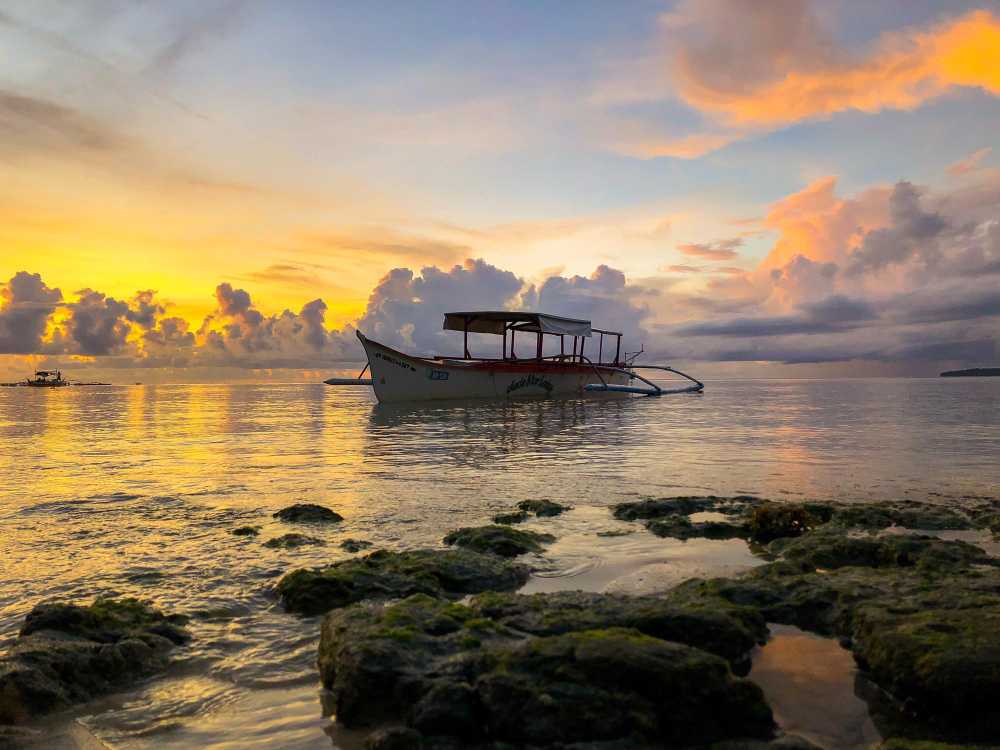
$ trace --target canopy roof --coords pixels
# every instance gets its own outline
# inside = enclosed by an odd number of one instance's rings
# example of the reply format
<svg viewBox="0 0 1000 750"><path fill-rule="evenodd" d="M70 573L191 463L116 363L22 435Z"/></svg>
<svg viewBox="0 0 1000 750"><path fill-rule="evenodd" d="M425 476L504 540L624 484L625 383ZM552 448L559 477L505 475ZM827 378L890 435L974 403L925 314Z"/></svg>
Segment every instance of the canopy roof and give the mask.
<svg viewBox="0 0 1000 750"><path fill-rule="evenodd" d="M444 330L464 331L467 327L468 332L503 335L508 325L512 325L517 331L538 332L547 334L591 337L591 321L575 319L532 312L495 311L446 312L443 326Z"/></svg>

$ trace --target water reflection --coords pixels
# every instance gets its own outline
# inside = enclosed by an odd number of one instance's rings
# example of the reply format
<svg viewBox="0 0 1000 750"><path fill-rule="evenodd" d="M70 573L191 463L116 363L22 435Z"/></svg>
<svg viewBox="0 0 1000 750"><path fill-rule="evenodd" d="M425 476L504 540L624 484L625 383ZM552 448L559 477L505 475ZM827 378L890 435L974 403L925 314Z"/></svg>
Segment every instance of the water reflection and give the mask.
<svg viewBox="0 0 1000 750"><path fill-rule="evenodd" d="M709 383L705 394L646 399L584 399L379 406L366 391L310 385L219 385L0 390L0 645L9 640L32 605L51 596L81 599L112 593L145 597L166 608L194 613L195 639L175 681L127 698L130 726L95 719L122 748L264 746L275 739L268 730L218 709L217 695L235 696L233 706L253 706L275 726L297 726L295 747L331 747L317 717L314 668L316 623L287 617L276 605L271 587L284 570L346 557L338 542L349 536L391 548L436 546L449 528L479 524L524 498L549 497L575 506L571 513L525 525L558 537L536 563L546 572L531 584L537 588L592 586L635 593L661 590L683 576L728 574L756 563L739 543L700 547L651 537L640 525L613 520L607 506L639 496L690 493L785 495L854 499L937 495L939 502L961 502L961 496L991 494L1000 483L1000 382L886 381L770 381ZM346 521L317 533L327 544L290 551L266 549L260 542L289 530L271 517L274 510L296 501L320 502L338 510ZM175 728L162 733L153 699L170 690ZM263 526L261 539L235 538L228 531L244 523ZM300 714L280 705L281 695L289 695Z"/></svg>

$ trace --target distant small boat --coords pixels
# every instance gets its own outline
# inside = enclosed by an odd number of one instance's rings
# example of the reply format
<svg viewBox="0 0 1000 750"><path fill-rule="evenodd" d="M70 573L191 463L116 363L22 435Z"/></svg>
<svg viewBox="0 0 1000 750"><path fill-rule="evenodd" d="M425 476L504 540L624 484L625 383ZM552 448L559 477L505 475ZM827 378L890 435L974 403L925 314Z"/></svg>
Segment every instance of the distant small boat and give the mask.
<svg viewBox="0 0 1000 750"><path fill-rule="evenodd" d="M36 371L34 379L26 379L25 384L31 387L63 387L71 384L62 378L61 371Z"/></svg>
<svg viewBox="0 0 1000 750"><path fill-rule="evenodd" d="M332 378L323 382L332 385L371 385L379 402L398 402L455 399L569 396L597 393L631 394L651 396L702 391L705 385L689 376L666 366L634 364L637 353L630 357L621 351L622 333L593 328L590 321L532 312L490 311L445 313L443 330L463 331L464 351L461 357L422 357L405 354L357 333L369 361L356 379ZM497 358L474 357L469 353L469 332L502 336L501 356ZM678 374L694 384L665 390L637 373L635 369L654 369ZM514 350L517 333L532 335L532 355L519 357ZM544 336L558 337L560 354L543 356ZM584 354L586 339L599 335L595 362ZM643 386L630 385L633 380L642 381ZM605 337L615 340L605 348ZM362 377L370 367L371 378ZM567 342L573 345L567 352Z"/></svg>

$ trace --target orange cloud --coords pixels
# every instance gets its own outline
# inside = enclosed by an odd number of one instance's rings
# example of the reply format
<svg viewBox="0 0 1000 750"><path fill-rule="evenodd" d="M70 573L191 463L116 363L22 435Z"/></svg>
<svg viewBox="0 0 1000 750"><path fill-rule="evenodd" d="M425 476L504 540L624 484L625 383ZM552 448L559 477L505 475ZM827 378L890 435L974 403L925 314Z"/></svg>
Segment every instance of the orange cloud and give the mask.
<svg viewBox="0 0 1000 750"><path fill-rule="evenodd" d="M678 251L684 255L712 260L730 260L738 256L737 250L742 244L742 238L732 238L713 243L687 244L681 244L677 246Z"/></svg>
<svg viewBox="0 0 1000 750"><path fill-rule="evenodd" d="M662 138L650 137L633 141L625 140L614 144L613 149L619 153L642 159L669 157L684 159L694 159L722 148L740 138L740 135L732 133L697 133L686 136L674 138Z"/></svg>
<svg viewBox="0 0 1000 750"><path fill-rule="evenodd" d="M692 34L689 43L680 45L673 66L680 97L692 107L715 115L732 127L769 127L850 110L876 112L885 109L911 109L955 87L977 87L995 95L1000 93L1000 19L987 11L975 11L924 30L908 30L882 35L872 51L861 57L851 57L827 40L804 2L788 2L769 6L714 3L693 6L692 17L671 20L671 25L684 27ZM773 16L791 9L794 22L774 18L774 25L749 22L746 27L730 13L721 12L727 8L738 14ZM745 56L746 44L734 44L734 34L749 35L757 32L768 37L768 45L752 41L750 58ZM800 39L771 39L775 26ZM739 50L741 59L732 56Z"/></svg>
<svg viewBox="0 0 1000 750"><path fill-rule="evenodd" d="M970 154L965 158L949 166L947 169L948 174L953 177L958 177L972 172L976 170L982 160L990 154L992 150L989 146L978 150Z"/></svg>
<svg viewBox="0 0 1000 750"><path fill-rule="evenodd" d="M842 259L844 249L868 230L885 224L888 219L888 200L891 189L887 187L874 188L863 192L854 198L842 199L835 196L836 177L830 176L815 181L802 190L773 204L764 221L765 227L778 233L778 240L760 266L760 271L782 268L799 255L816 262L828 262Z"/></svg>

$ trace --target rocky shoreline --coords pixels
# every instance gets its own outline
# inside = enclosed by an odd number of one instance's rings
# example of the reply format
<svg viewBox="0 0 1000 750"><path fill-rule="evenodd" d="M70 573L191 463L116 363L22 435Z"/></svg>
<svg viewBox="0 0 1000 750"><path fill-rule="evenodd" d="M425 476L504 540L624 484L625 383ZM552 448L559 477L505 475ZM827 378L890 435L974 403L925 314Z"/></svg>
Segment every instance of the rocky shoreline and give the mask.
<svg viewBox="0 0 1000 750"><path fill-rule="evenodd" d="M612 506L611 516L673 539L742 539L767 563L735 577L690 579L656 597L577 592L520 594L532 570L514 558L543 553L553 535L511 527L532 518L542 521L571 509L549 501L530 501L492 519L493 525L457 529L442 538L442 548L395 551L380 549L321 567L292 570L275 587L289 616L324 616L319 630L318 671L339 724L368 731L371 750L545 748L605 749L658 747L812 747L805 739L780 733L761 688L746 678L752 652L769 638L769 622L837 638L880 692L869 704L888 748L913 747L915 742L973 747L998 742L1000 718L1000 561L970 542L943 539L927 532L978 530L1000 535L1000 500L974 497L961 509L930 503L776 503L745 495L649 499ZM0 662L0 724L19 724L123 687L161 671L189 637L182 616L163 614L138 601L100 599L88 606L47 602L30 612L13 648ZM342 516L321 506L301 505L273 514L278 520L302 527L345 523ZM295 532L261 544L289 549L318 538ZM254 544L257 527L240 527L233 532ZM342 548L360 554L367 543L349 538Z"/></svg>

